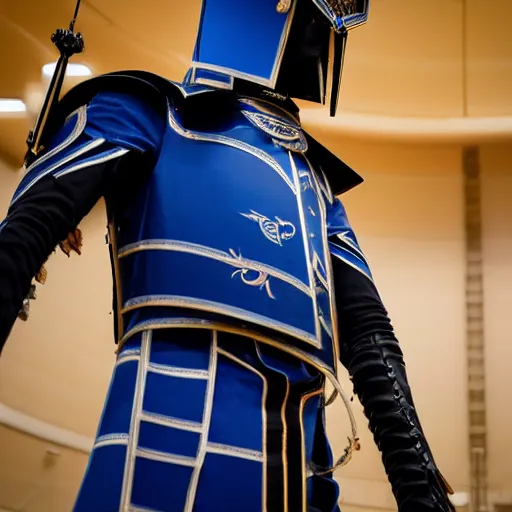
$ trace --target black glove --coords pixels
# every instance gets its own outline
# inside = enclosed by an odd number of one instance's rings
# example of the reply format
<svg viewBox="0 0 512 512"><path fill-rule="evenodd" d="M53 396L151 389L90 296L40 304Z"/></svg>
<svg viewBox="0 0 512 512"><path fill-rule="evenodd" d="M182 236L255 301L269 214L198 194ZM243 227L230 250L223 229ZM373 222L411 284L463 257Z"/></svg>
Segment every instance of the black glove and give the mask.
<svg viewBox="0 0 512 512"><path fill-rule="evenodd" d="M417 416L408 383L403 356L398 343L392 336L384 336L376 334L362 339L353 345L345 356L349 372L354 385L354 390L362 404L377 446L381 452L385 469L398 505L399 512L454 512L455 510L448 497L453 492L436 465Z"/></svg>

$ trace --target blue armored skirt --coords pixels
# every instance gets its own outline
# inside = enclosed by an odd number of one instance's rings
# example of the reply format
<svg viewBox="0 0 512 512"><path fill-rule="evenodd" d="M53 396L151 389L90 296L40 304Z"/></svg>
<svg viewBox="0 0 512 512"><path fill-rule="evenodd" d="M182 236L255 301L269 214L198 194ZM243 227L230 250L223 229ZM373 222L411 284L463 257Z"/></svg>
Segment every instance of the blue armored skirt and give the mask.
<svg viewBox="0 0 512 512"><path fill-rule="evenodd" d="M273 512L338 511L338 486L331 478L312 475L312 465L324 467L331 463L331 455L325 433L323 407L323 377L305 364L270 347L261 345L247 338L221 332L195 329L146 330L127 341L118 357L96 440L74 510L78 512L156 511L161 512Z"/></svg>

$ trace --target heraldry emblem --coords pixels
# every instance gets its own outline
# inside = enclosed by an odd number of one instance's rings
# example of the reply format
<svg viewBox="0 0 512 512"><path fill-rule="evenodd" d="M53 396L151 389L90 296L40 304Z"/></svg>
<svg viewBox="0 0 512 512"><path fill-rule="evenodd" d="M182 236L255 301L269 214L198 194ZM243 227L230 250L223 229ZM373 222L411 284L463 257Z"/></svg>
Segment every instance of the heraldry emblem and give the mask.
<svg viewBox="0 0 512 512"><path fill-rule="evenodd" d="M282 247L284 241L292 239L296 232L296 228L291 222L285 221L276 216L273 220L251 209L249 213L239 213L244 217L258 223L261 231L265 237L273 243ZM276 299L270 288L269 276L266 272L247 269L239 269L232 274L232 277L239 275L244 283L250 286L258 287L261 289L265 288L268 295L271 299ZM236 254L232 248L229 253L236 259L242 259L241 254Z"/></svg>
<svg viewBox="0 0 512 512"><path fill-rule="evenodd" d="M255 222L257 222L262 232L266 238L277 245L282 246L283 242L293 238L296 232L296 228L291 222L285 221L276 216L274 221L263 215L251 209L249 214L241 213L241 215Z"/></svg>

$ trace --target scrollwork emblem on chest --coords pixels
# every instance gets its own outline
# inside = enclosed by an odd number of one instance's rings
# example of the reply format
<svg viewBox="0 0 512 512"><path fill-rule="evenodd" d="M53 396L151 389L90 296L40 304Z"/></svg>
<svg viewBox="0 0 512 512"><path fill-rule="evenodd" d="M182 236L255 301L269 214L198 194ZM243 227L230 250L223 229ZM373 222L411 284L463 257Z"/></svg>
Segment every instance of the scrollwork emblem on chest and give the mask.
<svg viewBox="0 0 512 512"><path fill-rule="evenodd" d="M241 213L242 216L257 223L265 237L273 243L283 247L283 242L289 240L295 236L296 232L296 228L291 222L285 221L276 216L275 217L275 221L253 210L250 210L250 213Z"/></svg>
<svg viewBox="0 0 512 512"><path fill-rule="evenodd" d="M238 274L243 283L249 286L258 287L261 291L264 287L270 299L276 299L272 292L270 286L270 277L268 273L260 270L241 268L232 273L231 278L233 278ZM235 260L243 260L241 253L237 254L233 249L228 250Z"/></svg>

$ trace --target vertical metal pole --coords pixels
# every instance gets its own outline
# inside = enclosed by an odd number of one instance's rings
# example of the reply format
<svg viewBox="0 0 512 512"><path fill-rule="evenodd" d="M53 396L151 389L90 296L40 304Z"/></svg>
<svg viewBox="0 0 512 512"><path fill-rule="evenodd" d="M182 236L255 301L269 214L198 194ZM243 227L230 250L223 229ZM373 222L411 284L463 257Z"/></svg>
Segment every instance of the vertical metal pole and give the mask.
<svg viewBox="0 0 512 512"><path fill-rule="evenodd" d="M466 264L467 364L468 375L469 431L471 502L471 512L488 512L487 473L487 438L486 415L485 368L483 270L482 251L480 153L478 147L463 148L463 173L465 202Z"/></svg>

